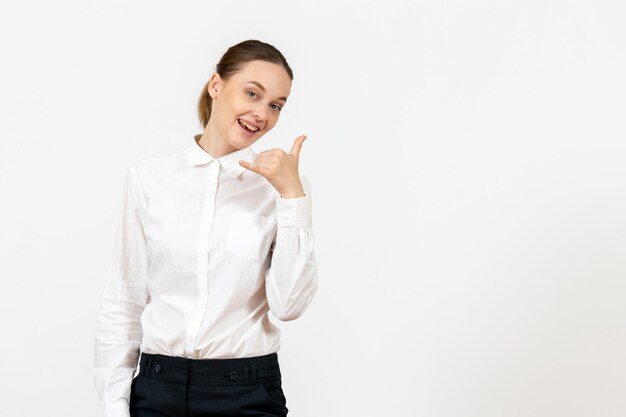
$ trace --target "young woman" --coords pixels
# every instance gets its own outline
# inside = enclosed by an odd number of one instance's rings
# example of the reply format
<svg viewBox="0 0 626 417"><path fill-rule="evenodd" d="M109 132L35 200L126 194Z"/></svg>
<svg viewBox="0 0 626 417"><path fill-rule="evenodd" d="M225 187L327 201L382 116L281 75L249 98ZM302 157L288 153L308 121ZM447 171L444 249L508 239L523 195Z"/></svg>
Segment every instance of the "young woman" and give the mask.
<svg viewBox="0 0 626 417"><path fill-rule="evenodd" d="M257 154L250 146L274 127L290 93L293 74L283 55L270 44L250 39L228 49L203 89L198 110L204 132L195 136L186 149L171 154L144 158L127 170L122 209L112 262L102 296L95 338L93 379L106 417L135 417L286 416L288 412L277 355L281 331L269 321L268 312L283 321L294 320L304 313L318 289L312 225L310 183L298 170L298 161L305 135L296 138L289 153L275 148Z"/></svg>

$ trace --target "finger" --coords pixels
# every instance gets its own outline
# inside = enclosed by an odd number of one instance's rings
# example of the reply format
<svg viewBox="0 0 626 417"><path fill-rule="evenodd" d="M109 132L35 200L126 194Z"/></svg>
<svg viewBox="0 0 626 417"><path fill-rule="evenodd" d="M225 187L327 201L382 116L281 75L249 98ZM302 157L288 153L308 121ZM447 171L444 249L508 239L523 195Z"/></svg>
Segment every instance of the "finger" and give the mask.
<svg viewBox="0 0 626 417"><path fill-rule="evenodd" d="M306 135L302 135L295 139L294 143L290 152L290 154L298 159L302 146L303 143L306 138Z"/></svg>
<svg viewBox="0 0 626 417"><path fill-rule="evenodd" d="M245 168L252 171L259 173L260 173L257 165L248 162L244 160L239 160L239 164Z"/></svg>

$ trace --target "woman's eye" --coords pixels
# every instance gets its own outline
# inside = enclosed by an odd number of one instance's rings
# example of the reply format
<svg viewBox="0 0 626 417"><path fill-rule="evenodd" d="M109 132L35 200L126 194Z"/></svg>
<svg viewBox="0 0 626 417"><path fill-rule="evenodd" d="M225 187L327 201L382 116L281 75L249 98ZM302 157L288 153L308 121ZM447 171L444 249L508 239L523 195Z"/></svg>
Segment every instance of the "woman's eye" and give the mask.
<svg viewBox="0 0 626 417"><path fill-rule="evenodd" d="M247 91L249 97L256 97L256 93L252 91ZM278 111L281 111L282 109L282 107L278 105L274 105L274 107L273 108Z"/></svg>

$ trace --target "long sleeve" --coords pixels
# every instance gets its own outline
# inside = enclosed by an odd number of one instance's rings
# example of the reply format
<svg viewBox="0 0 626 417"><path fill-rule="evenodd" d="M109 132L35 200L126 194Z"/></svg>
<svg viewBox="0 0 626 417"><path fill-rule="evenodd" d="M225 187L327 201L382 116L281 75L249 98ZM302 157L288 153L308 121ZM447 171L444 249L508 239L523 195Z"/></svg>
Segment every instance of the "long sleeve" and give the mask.
<svg viewBox="0 0 626 417"><path fill-rule="evenodd" d="M318 289L317 268L314 250L314 236L312 226L311 186L306 177L301 176L305 196L296 198L276 198L277 212L277 230L275 239L271 246L273 250L270 267L265 273L266 294L271 311L280 320L287 321L296 319L302 315L312 300Z"/></svg>
<svg viewBox="0 0 626 417"><path fill-rule="evenodd" d="M113 256L106 279L98 316L95 337L93 377L97 393L104 406L104 417L129 417L129 408L130 388L139 355L139 349L143 335L141 325L140 317L149 296L146 284L147 272L150 266L146 242L140 217L141 203L145 204L137 180L137 176L132 166L127 172L124 188L121 214L119 218Z"/></svg>

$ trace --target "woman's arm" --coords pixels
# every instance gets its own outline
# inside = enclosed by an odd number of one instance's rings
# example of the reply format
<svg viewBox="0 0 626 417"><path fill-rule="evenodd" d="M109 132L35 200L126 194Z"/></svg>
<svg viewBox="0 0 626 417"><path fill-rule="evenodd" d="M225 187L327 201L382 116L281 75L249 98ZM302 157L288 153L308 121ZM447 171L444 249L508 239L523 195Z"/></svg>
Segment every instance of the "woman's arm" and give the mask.
<svg viewBox="0 0 626 417"><path fill-rule="evenodd" d="M302 183L306 196L294 198L284 198L280 197L276 199L277 211L277 234L272 246L273 253L270 267L265 274L266 294L271 311L278 318L283 321L293 320L301 316L311 302L318 288L316 261L314 253L314 236L312 226L311 188L308 179L302 175Z"/></svg>
<svg viewBox="0 0 626 417"><path fill-rule="evenodd" d="M97 393L104 406L104 417L129 417L129 408L130 388L139 355L139 349L143 334L140 319L141 314L149 298L146 284L146 280L149 263L145 236L138 212L143 199L137 180L137 175L132 166L127 172L122 203L112 261L107 276L100 306L95 337L93 377Z"/></svg>

